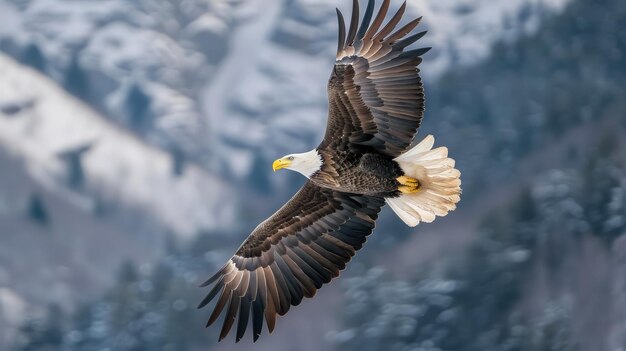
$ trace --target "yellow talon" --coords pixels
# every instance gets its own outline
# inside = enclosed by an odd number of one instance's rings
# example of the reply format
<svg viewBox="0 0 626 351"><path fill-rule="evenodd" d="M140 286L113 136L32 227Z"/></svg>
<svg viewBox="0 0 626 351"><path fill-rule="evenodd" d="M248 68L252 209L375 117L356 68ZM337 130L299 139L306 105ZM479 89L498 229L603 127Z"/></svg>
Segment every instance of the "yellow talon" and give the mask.
<svg viewBox="0 0 626 351"><path fill-rule="evenodd" d="M417 186L401 186L397 188L399 189L398 190L404 194L411 194L416 193L419 189L419 187Z"/></svg>
<svg viewBox="0 0 626 351"><path fill-rule="evenodd" d="M401 176L395 179L400 183L400 184L408 186L414 186L420 183L418 181L417 179L405 176Z"/></svg>
<svg viewBox="0 0 626 351"><path fill-rule="evenodd" d="M398 187L398 190L402 192L404 194L411 194L416 193L419 189L420 185L418 180L417 179L406 176L401 176L395 179L402 185Z"/></svg>

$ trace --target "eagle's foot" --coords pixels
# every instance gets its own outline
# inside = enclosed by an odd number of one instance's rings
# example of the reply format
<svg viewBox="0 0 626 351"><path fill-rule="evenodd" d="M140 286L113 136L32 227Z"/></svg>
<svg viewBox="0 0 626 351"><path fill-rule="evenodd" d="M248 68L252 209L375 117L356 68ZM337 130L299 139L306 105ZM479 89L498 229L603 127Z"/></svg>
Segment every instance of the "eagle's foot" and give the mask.
<svg viewBox="0 0 626 351"><path fill-rule="evenodd" d="M412 194L418 191L419 189L419 182L417 179L406 176L401 176L395 179L402 185L398 187L398 190L404 194Z"/></svg>
<svg viewBox="0 0 626 351"><path fill-rule="evenodd" d="M402 186L398 187L398 190L404 194L412 194L416 193L419 189L419 186L415 185L416 186Z"/></svg>
<svg viewBox="0 0 626 351"><path fill-rule="evenodd" d="M419 184L418 180L417 179L406 176L401 176L395 179L402 185L409 186L415 186Z"/></svg>

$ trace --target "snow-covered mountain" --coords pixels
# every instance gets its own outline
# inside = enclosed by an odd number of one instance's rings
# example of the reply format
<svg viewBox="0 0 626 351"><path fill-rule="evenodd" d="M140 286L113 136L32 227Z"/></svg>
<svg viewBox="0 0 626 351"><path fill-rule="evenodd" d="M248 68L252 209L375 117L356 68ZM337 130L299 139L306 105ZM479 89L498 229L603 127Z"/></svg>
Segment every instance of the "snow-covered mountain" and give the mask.
<svg viewBox="0 0 626 351"><path fill-rule="evenodd" d="M142 212L168 230L177 234L191 236L201 231L219 228L233 221L236 204L230 193L230 185L193 164L177 165L174 156L146 144L135 136L107 120L82 103L71 97L53 82L32 69L24 67L4 55L0 55L0 147L24 161L31 177L48 190L61 194L88 213L119 207Z"/></svg>
<svg viewBox="0 0 626 351"><path fill-rule="evenodd" d="M0 5L0 49L19 59L37 66L69 90L153 144L178 153L219 174L242 179L254 172L254 160L261 157L270 159L287 151L302 150L312 147L323 131L326 111L325 85L333 60L336 32L335 5L349 15L351 2L331 0L278 0L269 2L258 0L164 1L150 0L123 1L115 0L78 2L66 0L1 0ZM508 40L532 31L544 16L560 11L568 0L460 1L452 0L434 1L410 0L407 17L424 16L424 28L431 30L421 44L435 48L425 59L423 70L427 80L437 76L452 66L474 63L486 56L492 43L498 40ZM401 5L393 2L393 9Z"/></svg>

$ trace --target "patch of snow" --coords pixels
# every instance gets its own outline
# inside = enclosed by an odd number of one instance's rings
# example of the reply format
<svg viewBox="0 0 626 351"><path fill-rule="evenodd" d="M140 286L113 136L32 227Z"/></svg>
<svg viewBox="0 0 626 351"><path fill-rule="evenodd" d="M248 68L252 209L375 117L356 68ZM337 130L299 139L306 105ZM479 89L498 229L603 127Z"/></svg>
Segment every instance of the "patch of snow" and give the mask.
<svg viewBox="0 0 626 351"><path fill-rule="evenodd" d="M33 2L26 8L22 17L25 31L33 35L32 40L43 46L43 50L49 55L57 55L67 59L72 48L84 42L89 38L102 22L109 18L122 17L131 10L130 3L120 0L106 0L98 1L97 7L92 1L73 1L62 7L58 0L39 0Z"/></svg>
<svg viewBox="0 0 626 351"><path fill-rule="evenodd" d="M90 66L95 66L112 76L123 74L133 74L135 79L140 78L146 78L180 85L180 81L170 81L184 79L185 75L169 74L173 71L178 72L185 70L197 70L203 63L203 59L199 54L190 52L182 47L176 41L164 34L153 30L133 27L125 23L113 23L100 29L90 40L82 56L82 62Z"/></svg>
<svg viewBox="0 0 626 351"><path fill-rule="evenodd" d="M529 34L535 31L541 22L542 17L549 13L556 13L562 10L569 0L524 0L502 1L478 0L439 0L437 1L408 1L408 11L414 16L423 16L423 21L429 29L429 33L423 40L424 46L432 46L437 55L433 57L426 56L426 75L438 75L454 64L472 64L487 56L493 43L499 40L513 40L520 35Z"/></svg>
<svg viewBox="0 0 626 351"><path fill-rule="evenodd" d="M208 13L203 15L191 23L186 29L191 33L208 30L208 31L216 33L221 33L227 30L228 26L223 19L211 13Z"/></svg>
<svg viewBox="0 0 626 351"><path fill-rule="evenodd" d="M22 298L17 294L10 289L5 287L0 287L0 319L9 323L15 325L22 321L24 315L26 310L26 304Z"/></svg>
<svg viewBox="0 0 626 351"><path fill-rule="evenodd" d="M22 44L27 41L27 36L26 32L23 27L22 17L18 9L14 7L11 3L0 1L0 37L10 36L17 42Z"/></svg>

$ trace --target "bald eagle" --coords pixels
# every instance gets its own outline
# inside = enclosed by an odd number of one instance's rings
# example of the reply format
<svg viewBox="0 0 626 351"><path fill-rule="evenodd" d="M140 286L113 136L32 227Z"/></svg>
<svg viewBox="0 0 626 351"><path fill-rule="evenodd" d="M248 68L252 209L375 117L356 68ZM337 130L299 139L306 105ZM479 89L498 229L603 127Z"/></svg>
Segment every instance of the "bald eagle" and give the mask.
<svg viewBox="0 0 626 351"><path fill-rule="evenodd" d="M455 208L460 198L460 174L445 147L433 148L434 138L429 135L411 149L410 147L424 115L424 95L418 67L422 57L430 48L404 50L423 36L425 32L408 35L421 22L419 17L394 32L405 11L406 1L383 27L390 1L384 0L372 22L375 0L369 0L360 26L358 0L353 0L352 18L347 33L342 13L337 9L339 32L336 60L328 85L329 111L325 137L318 147L308 152L288 155L273 162L273 170L289 169L303 174L308 180L298 193L273 215L256 227L228 262L201 286L214 286L198 307L203 307L217 297L217 301L207 323L207 328L226 310L219 341L228 334L238 316L236 342L243 337L251 316L254 342L258 339L265 322L270 333L274 330L277 315L283 315L305 297L312 297L321 286L335 278L365 241L374 228L379 211L387 203L408 226L415 226L421 222L432 222L436 216L444 216Z"/></svg>

